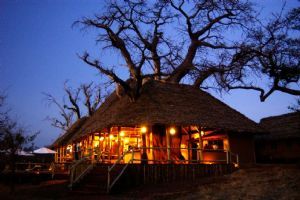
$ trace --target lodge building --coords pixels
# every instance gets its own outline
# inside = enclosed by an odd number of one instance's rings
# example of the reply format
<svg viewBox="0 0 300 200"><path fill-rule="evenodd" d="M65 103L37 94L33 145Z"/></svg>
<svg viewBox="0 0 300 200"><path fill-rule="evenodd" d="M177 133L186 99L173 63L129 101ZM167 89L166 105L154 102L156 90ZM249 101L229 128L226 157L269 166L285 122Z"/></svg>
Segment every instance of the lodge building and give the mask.
<svg viewBox="0 0 300 200"><path fill-rule="evenodd" d="M90 163L116 164L124 164L126 169L127 164L140 164L151 166L177 165L185 167L193 166L193 172L198 170L197 166L209 164L231 165L237 167L244 164L251 164L255 163L254 135L262 133L262 129L254 122L209 94L190 85L175 84L152 80L143 84L139 98L133 103L128 96L112 93L92 116L79 119L67 132L56 140L52 146L57 152L55 161L59 163L71 162L76 163L83 159L89 160Z"/></svg>
<svg viewBox="0 0 300 200"><path fill-rule="evenodd" d="M77 121L64 135L57 139L53 145L58 153L56 157L56 162L64 162L76 160L88 156L92 160L107 162L113 162L131 148L133 149L135 162L158 163L193 163L197 162L202 163L221 162L226 160L228 155L232 161L234 155L238 155L239 163L255 163L254 140L254 134L261 132L260 128L257 124L207 93L188 85L166 83L157 81L149 81L143 86L140 98L135 102L131 102L129 98L125 95L120 98L115 93L111 94L95 114L95 115L89 118L85 117ZM127 163L131 155L125 155L121 162ZM230 151L230 156L225 153Z"/></svg>

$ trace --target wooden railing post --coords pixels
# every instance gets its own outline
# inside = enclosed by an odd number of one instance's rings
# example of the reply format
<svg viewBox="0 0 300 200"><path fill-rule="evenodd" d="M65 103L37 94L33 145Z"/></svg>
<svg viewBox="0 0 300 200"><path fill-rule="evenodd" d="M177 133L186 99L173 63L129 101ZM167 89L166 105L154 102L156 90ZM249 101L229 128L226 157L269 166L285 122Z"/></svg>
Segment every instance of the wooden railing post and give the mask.
<svg viewBox="0 0 300 200"><path fill-rule="evenodd" d="M134 148L131 148L132 154L131 161L132 165L134 161Z"/></svg>
<svg viewBox="0 0 300 200"><path fill-rule="evenodd" d="M200 163L203 162L203 144L202 135L201 134L203 130L202 131L202 127L199 127L199 131L198 129L199 135L199 159Z"/></svg>
<svg viewBox="0 0 300 200"><path fill-rule="evenodd" d="M170 136L169 129L170 128L166 129L166 136L167 150L167 162L170 163L171 163L171 158L170 143Z"/></svg>
<svg viewBox="0 0 300 200"><path fill-rule="evenodd" d="M226 163L229 164L229 151L226 151Z"/></svg>
<svg viewBox="0 0 300 200"><path fill-rule="evenodd" d="M119 179L122 175L128 166L130 162L132 165L134 158L134 148L131 148L129 149L125 152L122 155L111 167L108 166L107 184L107 193L109 193L111 189L114 185ZM118 175L114 180L111 180L111 174L110 174L111 172L115 167L119 162L120 164L120 162L126 154L128 154L131 150L132 152L132 157L130 161L126 164Z"/></svg>
<svg viewBox="0 0 300 200"><path fill-rule="evenodd" d="M141 164L148 164L148 158L146 148L146 134L148 134L148 128L147 131L144 133L142 133L142 145L141 158L142 162L141 160Z"/></svg>

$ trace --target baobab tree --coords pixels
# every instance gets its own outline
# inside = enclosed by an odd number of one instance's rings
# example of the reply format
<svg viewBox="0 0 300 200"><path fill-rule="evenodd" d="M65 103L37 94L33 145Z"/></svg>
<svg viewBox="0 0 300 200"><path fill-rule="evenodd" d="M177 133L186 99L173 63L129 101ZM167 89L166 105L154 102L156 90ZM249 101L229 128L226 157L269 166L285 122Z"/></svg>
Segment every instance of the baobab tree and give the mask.
<svg viewBox="0 0 300 200"><path fill-rule="evenodd" d="M273 14L271 19L265 24L260 23L257 25L251 28L247 35L247 46L241 51L250 58L244 66L240 76L226 85L228 89L241 89L254 90L259 92L261 101L263 101L269 97L274 91L279 91L293 95L300 96L300 40L299 36L300 26L300 8L294 8L284 16L283 11L277 14ZM257 84L255 86L253 79L246 74L254 75L254 74L260 78L268 79L268 87L262 87Z"/></svg>
<svg viewBox="0 0 300 200"><path fill-rule="evenodd" d="M64 97L62 101L57 100L54 96L48 93L43 93L47 101L50 105L53 104L58 108L59 114L60 117L49 117L45 118L50 121L52 126L60 129L64 131L68 130L75 120L77 120L85 116L92 116L96 110L102 102L103 98L101 91L100 85L95 85L93 82L82 84L77 88L73 88L67 85L67 82L65 82L64 87L64 91L66 95L66 101ZM74 118L75 115L75 119Z"/></svg>
<svg viewBox="0 0 300 200"><path fill-rule="evenodd" d="M93 67L117 84L119 90L120 89L134 101L139 97L140 90L144 81L150 79L160 80L173 83L181 83L187 78L191 84L198 88L218 87L225 90L240 89L252 89L260 92L260 99L263 101L276 90L294 95L300 95L299 86L299 38L290 36L290 30L299 31L299 13L296 9L286 15L275 15L267 24L259 23L254 5L248 1L223 0L219 1L207 0L188 1L180 0L159 0L155 1L133 0L120 1L114 0L107 3L105 13L97 14L92 17L85 17L74 23L80 25L84 28L95 28L98 32L97 42L106 50L111 49L122 57L124 62L120 66L127 66L129 76L127 80L123 79L113 66L105 66L99 58L93 58L87 51L79 57L91 67ZM256 85L248 78L255 78L256 75L265 76L270 79L268 83L270 87L269 91L265 92L265 85ZM296 88L291 88L291 84L296 84Z"/></svg>

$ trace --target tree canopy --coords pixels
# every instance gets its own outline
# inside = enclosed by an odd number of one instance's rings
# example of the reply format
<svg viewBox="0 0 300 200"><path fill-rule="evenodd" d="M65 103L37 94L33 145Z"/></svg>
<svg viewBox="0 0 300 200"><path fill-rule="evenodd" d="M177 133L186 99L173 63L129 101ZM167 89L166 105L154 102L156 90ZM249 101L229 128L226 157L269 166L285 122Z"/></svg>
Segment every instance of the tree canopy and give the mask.
<svg viewBox="0 0 300 200"><path fill-rule="evenodd" d="M9 115L8 109L6 108L5 103L6 96L5 95L1 93L0 96L0 151L5 153L7 155L7 159L5 159L2 155L1 160L2 162L6 162L9 166L12 173L11 182L11 192L14 192L14 188L16 164L17 152L18 150L22 150L27 144L31 143L32 147L34 144L33 142L36 137L38 133L38 132L29 135L28 130L26 130L22 125L21 127L17 121L12 119Z"/></svg>
<svg viewBox="0 0 300 200"><path fill-rule="evenodd" d="M279 91L294 95L300 95L299 82L300 67L299 60L299 7L287 12L275 13L267 20L261 20L254 4L250 1L222 0L218 1L208 0L158 0L154 1L136 0L116 1L107 1L105 12L96 14L92 17L84 17L76 22L84 28L94 28L98 34L96 40L103 50L112 51L119 54L123 60L122 64L117 66L106 66L101 62L101 58L93 57L87 52L80 55L81 59L90 66L95 68L119 86L117 91L121 90L134 101L138 98L143 82L152 79L176 83L181 83L187 78L189 83L200 88L218 88L224 90L241 89L254 90L260 92L260 98L262 102L275 91ZM124 68L128 69L129 79L122 79L117 69Z"/></svg>

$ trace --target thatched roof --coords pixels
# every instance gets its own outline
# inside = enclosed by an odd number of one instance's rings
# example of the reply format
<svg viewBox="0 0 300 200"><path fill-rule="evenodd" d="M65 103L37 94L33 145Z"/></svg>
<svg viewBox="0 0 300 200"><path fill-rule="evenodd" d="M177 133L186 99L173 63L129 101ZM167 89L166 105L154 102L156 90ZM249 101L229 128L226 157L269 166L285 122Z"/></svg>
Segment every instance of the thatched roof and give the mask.
<svg viewBox="0 0 300 200"><path fill-rule="evenodd" d="M65 132L65 133L55 140L55 142L49 147L53 148L59 146L66 145L71 139L71 138L75 136L75 135L87 120L89 118L87 117L83 117L79 119Z"/></svg>
<svg viewBox="0 0 300 200"><path fill-rule="evenodd" d="M83 126L80 130L78 135L73 139L77 139L84 134L101 131L104 128L115 126L126 126L149 125L158 124L181 125L198 125L209 128L240 132L259 132L260 129L258 125L237 111L231 108L216 98L205 92L188 85L166 83L158 81L149 81L143 85L140 96L135 102L131 102L129 98L125 95L119 98L115 92L110 95L97 111Z"/></svg>
<svg viewBox="0 0 300 200"><path fill-rule="evenodd" d="M263 138L268 139L274 139L295 138L300 138L300 112L293 112L295 113L290 113L278 116L274 116L261 119L260 124L261 126L267 130L268 130L269 134L264 136L263 137Z"/></svg>

